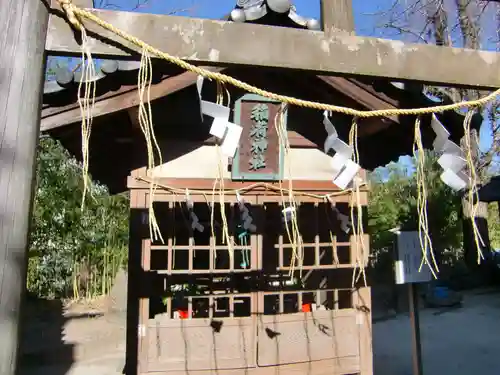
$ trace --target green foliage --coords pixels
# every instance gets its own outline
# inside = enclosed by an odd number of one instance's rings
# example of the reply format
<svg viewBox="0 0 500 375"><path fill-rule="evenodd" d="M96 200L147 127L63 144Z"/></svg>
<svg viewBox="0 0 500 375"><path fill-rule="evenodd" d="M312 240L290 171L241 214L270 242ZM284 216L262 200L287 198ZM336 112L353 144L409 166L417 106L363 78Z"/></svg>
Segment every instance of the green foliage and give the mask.
<svg viewBox="0 0 500 375"><path fill-rule="evenodd" d="M128 200L126 196L110 196L105 187L94 182L90 188L91 198L87 199L84 210L80 210L83 188L81 167L63 148L59 143L50 138L42 138L40 142L38 157L37 181L30 246L30 257L28 271L28 289L40 297L79 297L83 291L86 297L90 297L107 292L115 273L126 261L128 234Z"/></svg>
<svg viewBox="0 0 500 375"><path fill-rule="evenodd" d="M488 206L488 223L491 246L494 249L500 249L500 214L499 210L500 208L500 204L493 203Z"/></svg>
<svg viewBox="0 0 500 375"><path fill-rule="evenodd" d="M416 175L397 164L392 164L387 167L385 175L379 171L371 175L371 188L369 208L369 228L372 239L372 252L376 263L389 253L393 243L393 235L389 230L396 227L400 227L404 230L418 230L417 197L417 184ZM426 152L426 180L428 195L428 217L430 234L436 254L440 255L441 262L447 262L443 255L456 253L461 248L462 238L462 227L460 219L461 201L457 194L444 184L440 179L441 168L437 163L437 156L430 152Z"/></svg>

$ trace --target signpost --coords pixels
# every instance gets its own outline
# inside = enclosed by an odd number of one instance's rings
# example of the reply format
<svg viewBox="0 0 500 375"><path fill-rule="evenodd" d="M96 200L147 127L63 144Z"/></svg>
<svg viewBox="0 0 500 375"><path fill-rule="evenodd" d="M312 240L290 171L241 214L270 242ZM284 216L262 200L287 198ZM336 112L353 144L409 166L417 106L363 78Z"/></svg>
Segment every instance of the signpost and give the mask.
<svg viewBox="0 0 500 375"><path fill-rule="evenodd" d="M424 265L420 271L419 270L423 257L423 253L420 242L419 232L394 230L396 237L396 260L395 264L396 284L408 284L409 307L410 319L412 327L412 345L413 371L414 375L423 375L423 368L421 346L419 316L419 300L417 284L431 281L432 275L428 266Z"/></svg>

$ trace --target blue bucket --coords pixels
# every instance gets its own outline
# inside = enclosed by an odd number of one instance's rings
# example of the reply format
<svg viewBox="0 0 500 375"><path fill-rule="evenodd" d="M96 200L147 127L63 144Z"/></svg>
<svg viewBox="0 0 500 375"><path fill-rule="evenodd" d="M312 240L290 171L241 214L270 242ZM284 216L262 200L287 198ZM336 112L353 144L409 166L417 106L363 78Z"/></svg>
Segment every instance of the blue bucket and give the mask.
<svg viewBox="0 0 500 375"><path fill-rule="evenodd" d="M448 288L444 287L436 287L435 286L433 295L434 293L435 298L441 299L445 299L448 297L449 293L449 292Z"/></svg>

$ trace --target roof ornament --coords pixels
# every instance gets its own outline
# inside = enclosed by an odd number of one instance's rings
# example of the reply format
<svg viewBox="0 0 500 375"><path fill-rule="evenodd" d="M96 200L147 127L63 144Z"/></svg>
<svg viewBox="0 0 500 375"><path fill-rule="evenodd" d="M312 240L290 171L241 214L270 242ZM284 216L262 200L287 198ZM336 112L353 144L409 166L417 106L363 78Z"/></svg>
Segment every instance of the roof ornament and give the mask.
<svg viewBox="0 0 500 375"><path fill-rule="evenodd" d="M292 5L289 12L288 17L297 24L304 27L307 27L308 29L317 31L321 30L321 26L320 22L316 19L310 18L312 19L308 19L306 18L301 16L297 13L295 5Z"/></svg>
<svg viewBox="0 0 500 375"><path fill-rule="evenodd" d="M235 9L231 13L230 20L234 22L243 23L249 21L254 21L262 18L270 12L286 15L299 26L313 30L320 30L321 26L319 21L315 19L308 19L297 14L296 9L291 0L237 0Z"/></svg>
<svg viewBox="0 0 500 375"><path fill-rule="evenodd" d="M265 5L265 0L238 0L235 8L231 13L231 21L236 22L243 23L247 21L253 21L259 19L263 17L267 14L267 8Z"/></svg>
<svg viewBox="0 0 500 375"><path fill-rule="evenodd" d="M273 11L277 13L287 13L290 9L292 5L290 0L267 0L267 6Z"/></svg>
<svg viewBox="0 0 500 375"><path fill-rule="evenodd" d="M403 82L394 81L390 82L392 85L398 89L403 90L405 90L405 83Z"/></svg>
<svg viewBox="0 0 500 375"><path fill-rule="evenodd" d="M237 0L237 6L243 8L247 9L256 6L262 6L262 5L264 2L264 0Z"/></svg>

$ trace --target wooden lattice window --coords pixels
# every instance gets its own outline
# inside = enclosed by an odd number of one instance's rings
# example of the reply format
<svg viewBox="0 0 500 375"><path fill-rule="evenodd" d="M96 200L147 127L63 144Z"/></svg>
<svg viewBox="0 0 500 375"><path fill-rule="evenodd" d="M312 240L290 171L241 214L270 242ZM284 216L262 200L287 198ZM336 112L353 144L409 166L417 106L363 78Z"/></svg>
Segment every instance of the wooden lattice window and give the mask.
<svg viewBox="0 0 500 375"><path fill-rule="evenodd" d="M264 240L263 259L263 266L268 269L274 268L283 271L288 271L292 268L308 271L323 269L351 268L355 262L352 255L351 246L351 233L342 229L337 211L333 210L330 203L303 203L297 202L295 213L300 237L294 238L292 221L285 225L283 211L287 204L275 203L265 203L266 236ZM348 217L350 213L347 204L338 204L337 209L340 214ZM296 254L294 259L294 249Z"/></svg>
<svg viewBox="0 0 500 375"><path fill-rule="evenodd" d="M352 308L352 299L351 295L352 291L349 289L319 289L315 290L286 291L274 292L269 292L263 293L263 299L264 315L274 315L304 312L310 312L318 310L333 310L348 309Z"/></svg>
<svg viewBox="0 0 500 375"><path fill-rule="evenodd" d="M214 203L212 211L212 201L196 195L190 197L193 201L192 212L185 201L175 200L171 196L169 202L154 202L155 215L165 243L158 240L146 240L146 246L151 253L151 269L157 276L162 277L162 283L158 282L155 292L162 297L156 299L156 303L150 303L150 319L159 314L173 319L197 319L251 316L252 306L256 297L250 293L252 283L250 273L257 268L256 234L250 229L244 227L244 210L234 198L223 206L224 217L219 203ZM227 224L227 234L232 245L230 252L224 237L224 219ZM252 205L247 202L245 206L251 215ZM195 220L202 228L192 224ZM197 214L194 221L191 212Z"/></svg>
<svg viewBox="0 0 500 375"><path fill-rule="evenodd" d="M298 242L299 259L292 268L293 250L292 240L285 224L283 210L288 205L275 198L274 202L255 197L248 199L246 206L256 226L254 233L246 233L244 241L241 235L242 212L234 196L223 206L230 240L233 245L231 254L223 240L223 218L220 205L216 202L212 213L211 202L197 196L193 208L199 224L203 226L202 231L191 225L189 209L185 202L176 202L171 198L169 202L157 202L154 206L158 222L166 244L149 240L145 241L151 253L151 269L158 275L164 277L162 286L157 288L163 299L150 313L151 318L158 313L164 314L172 319L189 318L187 319L250 316L254 313L275 314L305 312L317 309L331 310L348 309L352 307L350 289L356 256L353 252L352 235L341 224L339 213L349 218L350 210L347 204L340 202L334 210L330 203L297 202L295 214L300 237Z"/></svg>
<svg viewBox="0 0 500 375"><path fill-rule="evenodd" d="M152 258L152 269L161 274L182 274L231 273L246 272L256 269L256 238L252 231L243 228L242 211L236 202L224 204L224 218L221 212L221 205L215 202L213 211L211 207L211 202L194 202L192 210L204 230L201 231L193 226L193 221L190 210L185 202L159 202L154 204L156 216L166 245L154 240L151 244ZM228 250L227 240L224 234L224 219L227 223L227 229L232 252ZM251 205L246 203L247 210L251 211Z"/></svg>

